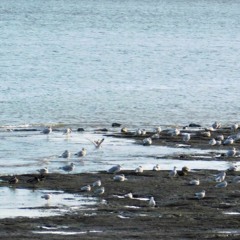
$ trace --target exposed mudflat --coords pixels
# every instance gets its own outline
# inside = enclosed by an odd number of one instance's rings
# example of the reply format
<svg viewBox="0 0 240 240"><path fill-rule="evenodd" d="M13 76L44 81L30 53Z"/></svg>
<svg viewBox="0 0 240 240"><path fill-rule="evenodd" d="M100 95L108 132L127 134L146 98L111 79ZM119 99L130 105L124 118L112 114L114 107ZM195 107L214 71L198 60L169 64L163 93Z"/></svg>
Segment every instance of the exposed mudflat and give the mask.
<svg viewBox="0 0 240 240"><path fill-rule="evenodd" d="M219 171L211 170L204 170L196 171L192 170L184 176L177 176L172 179L168 176L169 171L146 171L138 174L132 171L123 171L128 180L121 182L113 182L113 175L105 172L77 174L49 174L41 181L35 185L26 182L34 175L22 175L18 176L19 182L13 186L9 187L21 188L63 190L70 193L75 193L93 196L93 191L86 193L81 193L80 188L85 185L90 184L100 178L105 189L105 193L99 197L99 201L93 209L85 210L79 210L59 216L36 218L24 218L20 217L11 219L0 219L0 235L2 239L7 237L13 239L58 239L76 239L81 237L85 239L186 239L203 239L226 238L231 236L231 239L239 239L240 203L239 199L240 195L240 183L232 183L234 176L240 175L240 172L227 172L226 179L229 185L225 188L215 188L216 183L213 176ZM206 197L199 200L194 197L194 193L202 191L206 190ZM189 180L200 178L200 186L189 186ZM148 197L153 196L156 202L156 206L152 208L148 206ZM9 182L4 182L11 177L6 176L1 178L3 181L0 186L9 186ZM129 192L133 193L133 199L122 197Z"/></svg>

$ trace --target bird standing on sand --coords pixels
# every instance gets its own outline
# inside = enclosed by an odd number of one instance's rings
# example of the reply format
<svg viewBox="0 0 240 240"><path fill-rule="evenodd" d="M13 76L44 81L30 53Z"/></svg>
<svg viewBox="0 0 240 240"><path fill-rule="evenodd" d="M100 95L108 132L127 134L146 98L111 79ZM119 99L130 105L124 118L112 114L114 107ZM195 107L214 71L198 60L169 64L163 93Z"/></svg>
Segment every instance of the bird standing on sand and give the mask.
<svg viewBox="0 0 240 240"><path fill-rule="evenodd" d="M154 197L150 197L150 199L148 203L149 207L150 207L154 208L156 205L156 201L155 203Z"/></svg>
<svg viewBox="0 0 240 240"><path fill-rule="evenodd" d="M161 169L159 164L157 164L153 167L153 171L160 171L160 169Z"/></svg>
<svg viewBox="0 0 240 240"><path fill-rule="evenodd" d="M200 180L198 179L194 179L190 181L189 184L190 185L195 185L193 186L198 185L200 184Z"/></svg>
<svg viewBox="0 0 240 240"><path fill-rule="evenodd" d="M228 183L227 185L227 181L222 181L224 182L221 182L215 185L217 186L214 187L219 188L223 188L227 187Z"/></svg>
<svg viewBox="0 0 240 240"><path fill-rule="evenodd" d="M94 196L99 196L103 194L104 194L105 190L105 188L103 187L101 187L97 189L94 191Z"/></svg>
<svg viewBox="0 0 240 240"><path fill-rule="evenodd" d="M114 181L118 182L122 182L126 180L127 180L127 179L124 174L119 174L121 175L115 175L113 178Z"/></svg>
<svg viewBox="0 0 240 240"><path fill-rule="evenodd" d="M35 185L39 183L41 180L40 178L35 176L35 177L32 178L27 180L27 183L32 184L35 188Z"/></svg>
<svg viewBox="0 0 240 240"><path fill-rule="evenodd" d="M143 168L144 167L140 166L136 168L135 171L137 173L142 173L143 172Z"/></svg>
<svg viewBox="0 0 240 240"><path fill-rule="evenodd" d="M116 173L121 171L121 166L119 165L117 165L112 167L106 172L111 173Z"/></svg>
<svg viewBox="0 0 240 240"><path fill-rule="evenodd" d="M100 179L96 181L91 185L94 187L100 187L101 185L101 180Z"/></svg>
<svg viewBox="0 0 240 240"><path fill-rule="evenodd" d="M80 191L81 190L83 192L87 192L91 191L91 186L89 185L88 185L81 187Z"/></svg>
<svg viewBox="0 0 240 240"><path fill-rule="evenodd" d="M175 165L173 169L173 171L172 169L169 173L169 177L173 178L173 177L177 176L177 169L176 171L177 167Z"/></svg>
<svg viewBox="0 0 240 240"><path fill-rule="evenodd" d="M10 179L9 179L8 183L11 184L17 184L19 181L19 179L15 176L13 177Z"/></svg>
<svg viewBox="0 0 240 240"><path fill-rule="evenodd" d="M199 199L203 199L205 196L206 192L207 191L203 190L200 192L195 193L195 198Z"/></svg>
<svg viewBox="0 0 240 240"><path fill-rule="evenodd" d="M215 180L216 182L220 182L224 181L226 176L226 173L227 172L223 171L221 172L215 176Z"/></svg>
<svg viewBox="0 0 240 240"><path fill-rule="evenodd" d="M239 125L236 123L231 126L231 129L234 133L239 127Z"/></svg>

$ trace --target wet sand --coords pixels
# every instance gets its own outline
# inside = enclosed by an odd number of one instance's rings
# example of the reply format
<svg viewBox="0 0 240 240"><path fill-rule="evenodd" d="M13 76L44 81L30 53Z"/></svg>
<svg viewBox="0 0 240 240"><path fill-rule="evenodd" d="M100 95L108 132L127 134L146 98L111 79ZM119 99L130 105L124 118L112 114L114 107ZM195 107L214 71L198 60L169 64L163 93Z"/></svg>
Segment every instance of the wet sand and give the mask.
<svg viewBox="0 0 240 240"><path fill-rule="evenodd" d="M58 216L35 218L27 218L23 217L0 219L0 239L25 239L145 239L239 239L240 231L239 225L240 219L240 183L232 182L234 177L240 175L239 171L228 171L226 178L229 185L225 188L216 188L214 177L220 171L214 170L192 170L185 175L181 174L172 179L168 175L170 171L145 171L139 174L129 170L121 172L129 179L123 182L113 182L113 175L106 172L71 174L56 174L50 173L37 184L31 184L26 181L38 175L20 175L18 184L12 185L8 183L10 176L0 177L3 181L0 186L6 186L18 188L61 190L70 193L82 194L86 196L93 196L93 192L84 193L80 191L81 187L92 183L100 178L105 189L105 193L97 198L97 204L92 209L84 210L80 209ZM223 134L225 138L231 134L231 130L227 128L212 132L210 137L202 136L203 128L197 131L182 129L182 132L192 132L192 139L187 143L183 143L182 136L169 136L168 131L163 131L159 139L153 140L153 145L196 148L210 150L206 155L213 156L208 160L215 159L222 160L231 162L238 161L236 156L230 158L217 153L221 150L226 150L233 146L239 148L239 139L232 145L209 146L209 140L219 134ZM143 139L154 134L149 132L144 136L137 136L131 133L106 133L106 136L129 138L136 140L136 144L142 144ZM206 197L199 200L194 197L194 193L206 190ZM189 186L189 180L200 178L200 186ZM149 207L148 200L152 195L157 203L154 208ZM196 156L184 155L177 158L186 160L196 159ZM129 192L133 193L133 199L122 197ZM63 230L64 234L56 233ZM165 156L164 158L172 158L172 156ZM161 167L161 158L159 162Z"/></svg>
<svg viewBox="0 0 240 240"><path fill-rule="evenodd" d="M95 206L97 210L80 210L60 216L36 218L31 219L19 217L14 219L0 219L0 235L2 239L8 238L15 239L49 239L49 235L52 239L76 239L81 237L85 239L205 239L225 238L230 235L232 239L239 239L239 236L229 233L221 233L221 231L239 231L239 225L240 217L239 213L240 205L239 199L240 195L240 183L231 183L234 176L240 175L240 172L228 172L226 179L229 183L226 188L215 188L216 183L213 175L218 173L218 171L212 170L202 170L192 171L185 176L180 176L170 179L168 175L169 171L147 171L137 174L132 171L122 171L129 180L122 182L113 182L113 175L105 172L77 174L48 174L42 181L35 185L26 182L34 175L23 175L17 176L20 182L10 187L37 189L63 190L70 193L77 193L92 196L93 192L85 193L81 193L80 188L86 184L90 184L100 178L106 190L104 194L99 197L99 203ZM154 196L156 203L156 207L152 208L148 206L148 201L139 200L135 198L148 198ZM194 193L204 190L206 190L206 198L198 200L194 197ZM189 186L189 181L198 177L200 180L200 186ZM68 235L50 234L51 231L75 232L75 235ZM116 197L121 196L129 192L133 193L133 199ZM46 227L59 228L56 230L45 230ZM238 214L225 214L223 212L238 212ZM9 186L9 183L3 182L0 186ZM2 180L8 180L10 176L1 177ZM35 233L45 231L48 233Z"/></svg>

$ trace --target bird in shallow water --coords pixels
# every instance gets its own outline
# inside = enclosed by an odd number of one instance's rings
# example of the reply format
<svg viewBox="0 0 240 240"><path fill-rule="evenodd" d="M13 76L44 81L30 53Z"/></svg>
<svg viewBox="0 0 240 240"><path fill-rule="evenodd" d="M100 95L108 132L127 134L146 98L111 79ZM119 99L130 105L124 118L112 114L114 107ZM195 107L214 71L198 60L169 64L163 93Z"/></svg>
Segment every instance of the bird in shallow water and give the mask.
<svg viewBox="0 0 240 240"><path fill-rule="evenodd" d="M43 198L46 200L50 200L52 198L52 194L45 194L40 197Z"/></svg>
<svg viewBox="0 0 240 240"><path fill-rule="evenodd" d="M70 165L66 165L62 167L58 168L64 171L69 173L70 172L74 170L75 166L75 164L74 163L70 163Z"/></svg>
<svg viewBox="0 0 240 240"><path fill-rule="evenodd" d="M152 139L149 137L144 139L143 138L142 142L144 146L150 146L152 143Z"/></svg>
<svg viewBox="0 0 240 240"><path fill-rule="evenodd" d="M82 150L73 155L76 155L78 157L82 157L86 156L87 152L88 151L84 148L82 148Z"/></svg>
<svg viewBox="0 0 240 240"><path fill-rule="evenodd" d="M72 129L70 128L66 128L65 130L64 128L63 134L68 136L72 133Z"/></svg>
<svg viewBox="0 0 240 240"><path fill-rule="evenodd" d="M207 191L203 190L200 192L195 193L195 198L199 199L203 199L205 196L206 192Z"/></svg>
<svg viewBox="0 0 240 240"><path fill-rule="evenodd" d="M49 125L49 127L43 129L41 133L45 134L49 134L52 133L52 129Z"/></svg>
<svg viewBox="0 0 240 240"><path fill-rule="evenodd" d="M64 158L69 158L71 155L70 151L66 150L61 154L63 155L58 156Z"/></svg>

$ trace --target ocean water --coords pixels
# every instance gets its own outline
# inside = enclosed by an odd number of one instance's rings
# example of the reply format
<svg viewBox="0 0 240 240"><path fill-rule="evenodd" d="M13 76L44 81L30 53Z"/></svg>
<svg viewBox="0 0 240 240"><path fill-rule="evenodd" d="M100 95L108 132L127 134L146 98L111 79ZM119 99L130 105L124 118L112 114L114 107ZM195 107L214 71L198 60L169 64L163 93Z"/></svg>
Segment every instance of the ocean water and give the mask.
<svg viewBox="0 0 240 240"><path fill-rule="evenodd" d="M86 146L89 156L82 162L75 158L70 160L79 163L76 172L102 170L119 161L127 168L131 168L138 164L146 164L147 169L157 162L153 156L151 161L146 162L145 156L164 155L168 149L151 147L142 150L142 146L135 146L132 141L107 138L102 149L97 152L87 138L95 139L104 135L95 134L94 129L101 127L110 128L114 121L132 128L143 127L150 129L155 126L184 125L193 122L208 126L216 120L226 125L239 121L240 57L240 36L239 1L169 0L140 1L136 0L121 1L115 0L83 0L79 1L69 0L50 0L46 1L28 0L1 0L0 5L0 125L1 133L0 162L2 174L10 174L36 172L40 167L48 166L53 171L58 171L61 165L68 163L57 157L66 149L75 152ZM69 126L75 128L82 127L88 131L82 134L75 131L68 140L60 131L47 138L38 132L6 132L7 128L41 128L47 125L63 128ZM163 168L173 168L167 161ZM227 167L218 163L218 169ZM198 166L212 167L206 163Z"/></svg>

